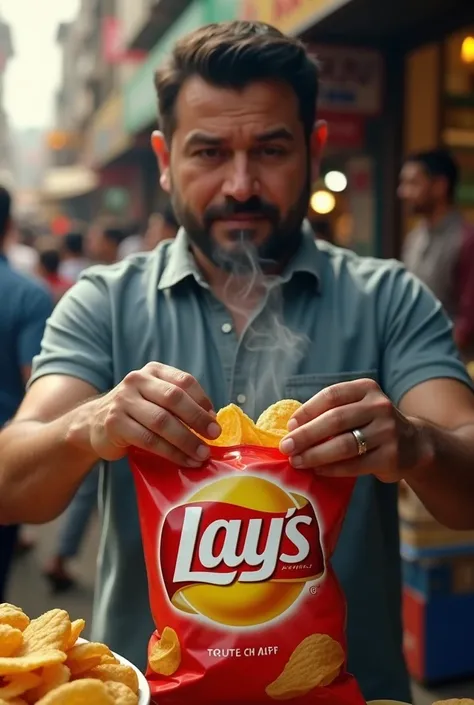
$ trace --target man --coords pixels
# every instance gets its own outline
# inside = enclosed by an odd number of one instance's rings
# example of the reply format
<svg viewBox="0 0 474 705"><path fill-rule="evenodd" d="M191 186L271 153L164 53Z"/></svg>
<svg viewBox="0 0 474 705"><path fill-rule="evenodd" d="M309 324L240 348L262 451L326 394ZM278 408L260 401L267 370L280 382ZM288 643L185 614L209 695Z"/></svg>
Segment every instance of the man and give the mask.
<svg viewBox="0 0 474 705"><path fill-rule="evenodd" d="M176 237L179 227L171 205L167 205L160 213L153 213L150 217L148 223L148 227L144 238L146 250L153 250L157 245L166 240L173 239Z"/></svg>
<svg viewBox="0 0 474 705"><path fill-rule="evenodd" d="M409 270L416 274L437 296L454 322L454 338L467 360L474 360L474 227L467 223L455 206L455 195L458 178L458 168L451 155L443 150L434 150L412 155L406 160L401 172L399 190L399 196L407 205L410 213L423 217L422 221L407 237L403 253L403 260Z"/></svg>
<svg viewBox="0 0 474 705"><path fill-rule="evenodd" d="M62 259L59 271L61 276L70 281L76 282L83 270L87 268L90 263L84 255L84 238L82 232L69 232L64 237L62 241Z"/></svg>
<svg viewBox="0 0 474 705"><path fill-rule="evenodd" d="M152 630L133 482L125 456L131 444L194 469L208 457L209 449L188 428L211 440L220 434L212 412L233 400L254 417L282 396L304 402L280 448L301 471L359 478L333 561L348 600L349 669L357 676L367 699L388 698L409 701L409 685L402 654L397 498L397 481L405 479L439 521L456 528L474 527L474 398L466 372L456 354L449 323L439 303L399 263L364 259L316 239L303 223L327 128L314 120L319 72L301 43L262 23L235 22L202 28L181 39L156 77L162 132L153 134L153 145L160 162L161 186L169 192L181 229L175 240L112 267L94 268L63 298L51 319L26 398L13 424L0 435L0 515L10 521L44 522L58 515L94 464L103 458L101 501L103 527L92 638L102 640L143 666L147 639Z"/></svg>
<svg viewBox="0 0 474 705"><path fill-rule="evenodd" d="M40 279L44 281L52 296L54 303L57 303L68 289L72 286L72 281L65 278L59 273L61 260L60 252L55 239L49 236L45 236L39 239L37 248L39 255L39 260L36 272Z"/></svg>
<svg viewBox="0 0 474 705"><path fill-rule="evenodd" d="M86 240L86 255L92 262L104 264L111 264L115 263L120 259L119 252L119 247L126 237L125 231L111 218L107 216L101 216L93 222L87 233Z"/></svg>
<svg viewBox="0 0 474 705"><path fill-rule="evenodd" d="M33 357L39 352L46 321L52 310L52 301L43 287L32 278L13 270L7 260L5 252L6 244L12 226L11 215L11 196L5 188L0 187L0 298L1 302L0 311L0 427L14 416L23 398L26 383L30 375ZM18 525L5 526L0 512L0 603L5 601L6 584L18 534Z"/></svg>

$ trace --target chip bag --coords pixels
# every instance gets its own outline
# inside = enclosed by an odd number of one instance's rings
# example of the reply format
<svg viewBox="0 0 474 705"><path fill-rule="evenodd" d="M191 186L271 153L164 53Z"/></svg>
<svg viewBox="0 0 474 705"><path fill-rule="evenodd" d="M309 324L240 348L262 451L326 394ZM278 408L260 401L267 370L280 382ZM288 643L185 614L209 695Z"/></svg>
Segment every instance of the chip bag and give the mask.
<svg viewBox="0 0 474 705"><path fill-rule="evenodd" d="M153 455L132 448L130 457L135 479L149 585L151 607L156 628L149 645L148 679L154 699L161 705L225 705L245 703L251 705L288 701L294 705L319 702L323 705L365 705L355 679L346 672L345 601L330 564L353 488L354 480L323 478L308 470L295 470L278 448L288 421L300 403L286 400L267 409L256 424L233 404L217 413L223 434L210 444L212 457L199 469L180 468Z"/></svg>

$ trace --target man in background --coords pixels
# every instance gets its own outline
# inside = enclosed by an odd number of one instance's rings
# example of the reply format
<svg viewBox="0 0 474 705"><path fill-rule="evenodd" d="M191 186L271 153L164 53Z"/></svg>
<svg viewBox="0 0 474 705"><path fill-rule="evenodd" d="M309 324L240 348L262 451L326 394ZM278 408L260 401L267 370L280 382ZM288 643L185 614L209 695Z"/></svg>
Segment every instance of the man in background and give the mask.
<svg viewBox="0 0 474 705"><path fill-rule="evenodd" d="M90 262L84 255L84 238L82 232L70 232L65 235L62 242L62 259L59 270L59 274L64 278L75 283L83 270L89 266Z"/></svg>
<svg viewBox="0 0 474 705"><path fill-rule="evenodd" d="M127 234L124 229L113 219L107 216L101 216L93 222L87 233L85 246L86 254L94 263L108 264L112 264L116 262L120 259L119 250L121 244L125 239Z"/></svg>
<svg viewBox="0 0 474 705"><path fill-rule="evenodd" d="M176 219L173 209L171 205L167 205L161 212L152 214L149 219L148 226L145 236L145 249L149 251L153 250L158 244L166 240L174 239L179 229L179 225Z"/></svg>
<svg viewBox="0 0 474 705"><path fill-rule="evenodd" d="M67 290L71 287L74 282L64 277L60 274L60 270L61 258L60 251L55 239L47 236L45 236L38 241L38 253L39 259L36 272L40 279L43 281L50 291L55 305L59 301Z"/></svg>
<svg viewBox="0 0 474 705"><path fill-rule="evenodd" d="M447 151L441 149L417 153L408 157L402 168L398 195L408 207L410 213L421 217L421 221L407 237L402 257L405 265L425 283L441 302L454 323L454 332L456 341L466 361L474 359L474 227L465 221L455 204L455 194L458 181L458 168L453 158Z"/></svg>
<svg viewBox="0 0 474 705"><path fill-rule="evenodd" d="M26 382L29 379L33 357L39 353L46 321L52 310L52 300L45 288L31 277L14 270L7 260L6 253L6 244L12 227L11 214L11 196L5 188L0 187L0 299L2 303L0 310L0 427L7 423L15 414L24 396ZM18 526L0 526L0 603L5 601L5 588L18 534Z"/></svg>

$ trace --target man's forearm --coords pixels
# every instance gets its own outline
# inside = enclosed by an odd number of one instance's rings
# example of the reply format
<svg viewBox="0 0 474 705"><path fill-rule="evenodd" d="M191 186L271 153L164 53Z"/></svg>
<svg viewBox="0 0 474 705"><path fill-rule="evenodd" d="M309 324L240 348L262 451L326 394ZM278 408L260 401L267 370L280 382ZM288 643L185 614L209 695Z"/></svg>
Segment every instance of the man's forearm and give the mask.
<svg viewBox="0 0 474 705"><path fill-rule="evenodd" d="M88 440L87 425L94 401L91 401L50 422L44 423L36 421L14 421L0 432L0 524L15 523L41 523L52 520L64 510L84 477L98 459Z"/></svg>
<svg viewBox="0 0 474 705"><path fill-rule="evenodd" d="M462 530L474 529L474 425L464 426L456 430L449 430L431 426L422 421L416 421L422 437L426 455L421 467L406 476L406 481L415 492L431 514L441 523L451 528Z"/></svg>

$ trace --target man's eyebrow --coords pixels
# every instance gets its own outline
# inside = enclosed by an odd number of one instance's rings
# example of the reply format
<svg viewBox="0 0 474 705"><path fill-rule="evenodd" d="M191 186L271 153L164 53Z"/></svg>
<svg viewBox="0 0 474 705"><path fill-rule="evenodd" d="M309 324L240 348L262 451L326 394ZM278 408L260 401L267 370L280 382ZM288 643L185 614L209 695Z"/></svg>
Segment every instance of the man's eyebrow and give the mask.
<svg viewBox="0 0 474 705"><path fill-rule="evenodd" d="M262 133L255 138L257 142L262 142L276 140L280 140L293 141L294 137L292 133L286 128L282 127L278 127L270 130L266 132Z"/></svg>
<svg viewBox="0 0 474 705"><path fill-rule="evenodd" d="M194 131L186 138L185 143L185 147L188 148L199 145L216 146L221 145L223 141L222 138L216 136L205 132Z"/></svg>

